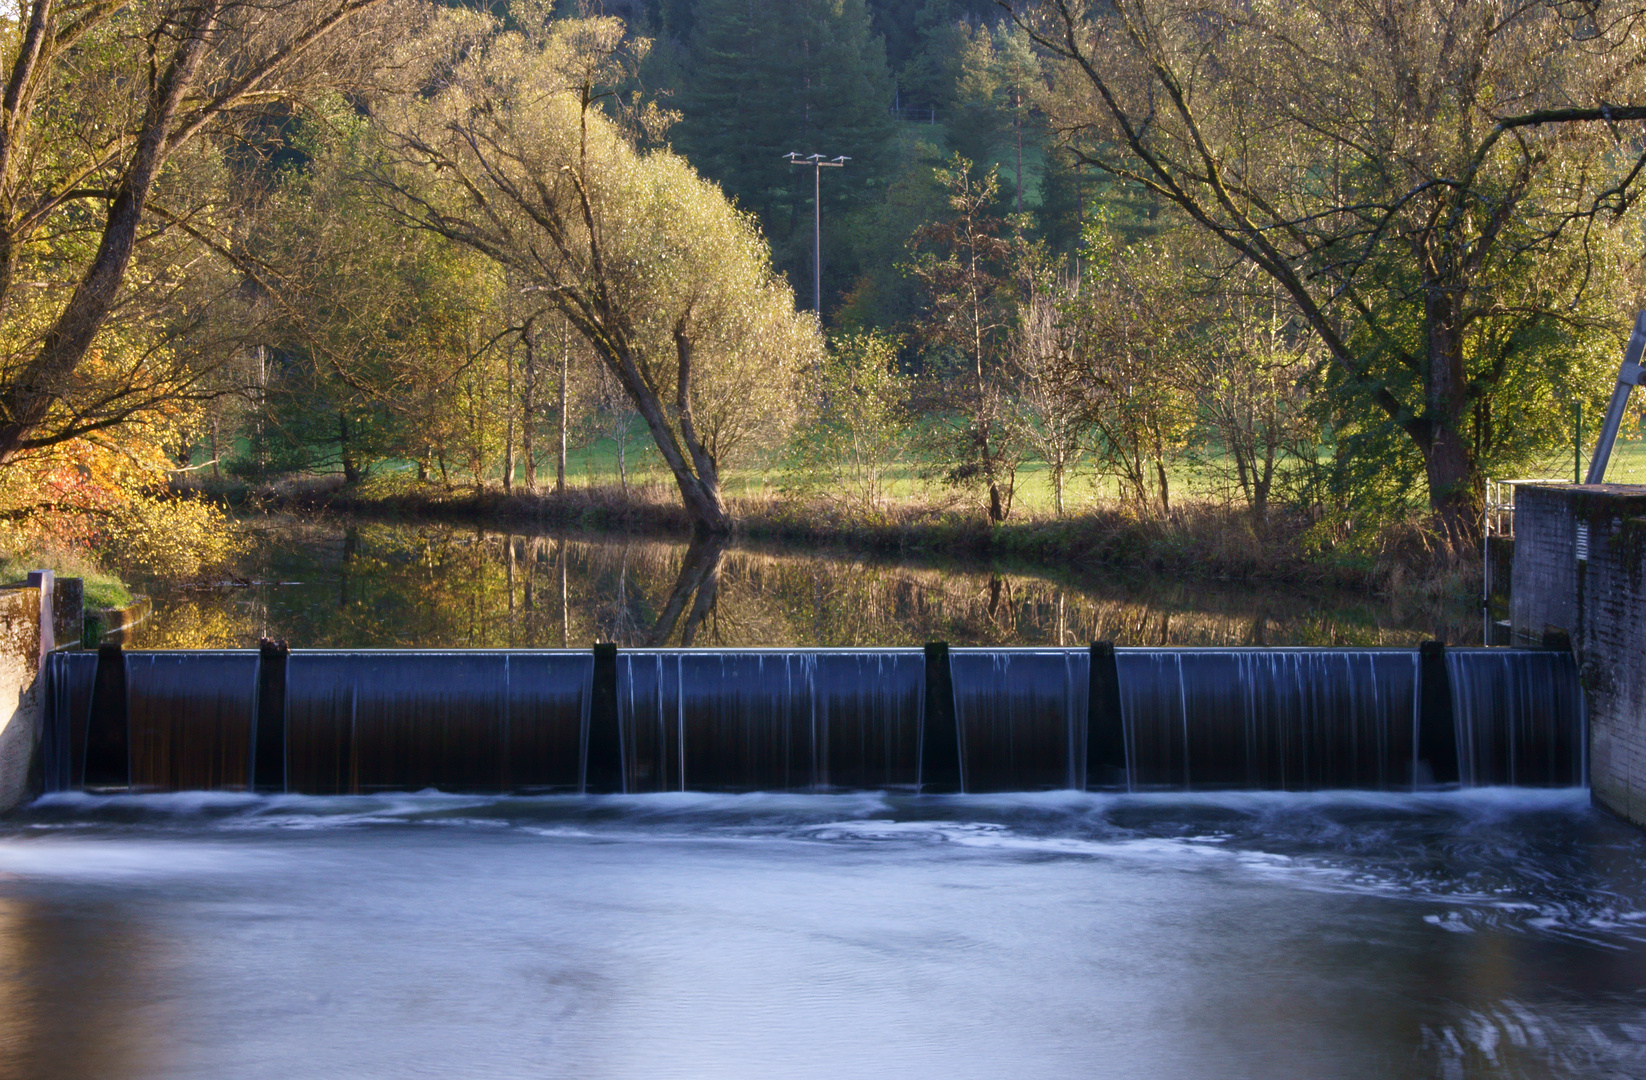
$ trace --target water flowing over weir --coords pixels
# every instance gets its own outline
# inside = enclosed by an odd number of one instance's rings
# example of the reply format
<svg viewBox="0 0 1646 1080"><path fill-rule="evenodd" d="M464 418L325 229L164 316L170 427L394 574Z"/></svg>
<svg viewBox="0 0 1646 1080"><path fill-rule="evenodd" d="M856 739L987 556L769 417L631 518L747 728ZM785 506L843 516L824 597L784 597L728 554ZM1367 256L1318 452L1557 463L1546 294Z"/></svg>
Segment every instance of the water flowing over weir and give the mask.
<svg viewBox="0 0 1646 1080"><path fill-rule="evenodd" d="M1406 789L1437 784L1567 786L1586 783L1584 700L1569 653L1516 649L1117 649L1101 642L1088 649L1025 648L825 649L305 650L62 653L50 657L44 755L47 791L127 787L135 790L240 789L328 794L437 788L457 792L570 792L918 790L922 791Z"/></svg>

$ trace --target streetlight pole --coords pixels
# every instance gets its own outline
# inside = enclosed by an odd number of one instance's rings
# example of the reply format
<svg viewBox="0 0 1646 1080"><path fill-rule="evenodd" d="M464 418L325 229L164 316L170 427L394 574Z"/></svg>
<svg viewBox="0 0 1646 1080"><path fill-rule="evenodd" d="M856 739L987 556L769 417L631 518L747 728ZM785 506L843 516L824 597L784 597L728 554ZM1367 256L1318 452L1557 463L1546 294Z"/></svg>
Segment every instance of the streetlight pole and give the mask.
<svg viewBox="0 0 1646 1080"><path fill-rule="evenodd" d="M814 311L821 319L821 248L820 225L820 176L822 167L843 167L850 157L840 156L830 160L820 153L804 156L795 151L783 156L792 166L810 164L814 166Z"/></svg>

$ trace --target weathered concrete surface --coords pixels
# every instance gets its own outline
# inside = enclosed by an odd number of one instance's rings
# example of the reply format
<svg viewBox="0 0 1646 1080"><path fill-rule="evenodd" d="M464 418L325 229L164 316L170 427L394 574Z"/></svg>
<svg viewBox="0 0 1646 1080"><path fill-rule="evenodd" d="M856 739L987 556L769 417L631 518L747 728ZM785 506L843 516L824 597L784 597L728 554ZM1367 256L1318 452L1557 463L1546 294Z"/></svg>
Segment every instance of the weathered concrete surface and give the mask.
<svg viewBox="0 0 1646 1080"><path fill-rule="evenodd" d="M1569 633L1590 708L1590 772L1592 796L1598 804L1639 825L1646 826L1646 487L1629 485L1527 485L1517 489L1515 519L1516 541L1511 619L1516 636L1538 638L1552 630ZM1587 530L1586 558L1578 538Z"/></svg>
<svg viewBox="0 0 1646 1080"><path fill-rule="evenodd" d="M147 596L139 596L127 607L96 609L85 614L84 619L94 629L95 643L128 644L133 629L151 616L153 611L152 601Z"/></svg>
<svg viewBox="0 0 1646 1080"><path fill-rule="evenodd" d="M30 771L39 736L43 693L40 666L41 593L38 588L12 586L0 588L0 812L11 809L30 795Z"/></svg>

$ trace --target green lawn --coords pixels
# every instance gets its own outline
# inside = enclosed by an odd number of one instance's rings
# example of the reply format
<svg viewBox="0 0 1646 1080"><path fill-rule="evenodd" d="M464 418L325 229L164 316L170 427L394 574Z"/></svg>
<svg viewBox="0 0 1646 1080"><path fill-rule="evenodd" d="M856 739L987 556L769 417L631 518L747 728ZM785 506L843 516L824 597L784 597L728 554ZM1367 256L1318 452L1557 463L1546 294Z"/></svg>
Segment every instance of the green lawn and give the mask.
<svg viewBox="0 0 1646 1080"><path fill-rule="evenodd" d="M609 485L618 483L616 442L604 437L591 445L569 451L566 478L571 486ZM1040 461L1026 462L1018 471L1013 515L1052 516L1056 504L1049 468ZM1112 506L1118 501L1113 479L1096 477L1085 461L1065 473L1065 506L1070 510L1096 506ZM632 434L624 457L630 483L672 485L672 481L648 434L641 430ZM1186 464L1175 466L1169 473L1173 499L1222 496L1226 481L1217 467ZM895 498L952 493L938 478L925 476L920 462L909 462L889 470L888 494ZM784 480L780 469L775 466L766 469L748 468L729 470L724 479L726 489L732 496L750 496L777 490ZM554 472L553 456L540 456L538 483L552 483Z"/></svg>
<svg viewBox="0 0 1646 1080"><path fill-rule="evenodd" d="M1631 439L1620 438L1612 451L1605 478L1607 483L1632 484L1646 484L1646 439L1637 436ZM1569 452L1563 455L1553 456L1527 472L1524 477L1492 477L1496 479L1535 479L1572 480L1574 475L1573 455ZM1592 444L1586 447L1582 455L1582 468L1587 471L1593 448Z"/></svg>
<svg viewBox="0 0 1646 1080"><path fill-rule="evenodd" d="M0 582L13 582L26 580L28 572L39 569L53 569L59 577L79 577L83 580L84 604L87 609L117 607L124 607L132 603L133 597L123 582L89 561L84 555L63 551L45 551L41 552L24 552L0 558Z"/></svg>
<svg viewBox="0 0 1646 1080"><path fill-rule="evenodd" d="M1215 455L1203 464L1179 463L1170 472L1173 501L1230 498L1239 501L1232 474ZM570 449L567 464L567 483L574 487L615 485L618 481L616 443L608 436L586 446ZM1020 467L1013 516L1050 517L1055 510L1049 468L1036 460ZM1065 503L1070 512L1101 506L1114 506L1118 501L1114 479L1097 477L1084 460L1065 475ZM625 455L630 484L657 484L672 488L673 482L645 430L636 424ZM895 498L922 496L944 497L958 495L934 477L925 476L920 462L908 462L889 471L888 494ZM1646 484L1646 438L1617 443L1607 474L1608 482ZM753 496L778 490L784 481L780 468L774 467L731 469L724 477L727 492L734 496ZM1514 477L1503 476L1492 479L1571 479L1573 467L1570 453L1554 456ZM373 473L390 487L401 482L415 469L410 461L375 464ZM540 453L538 473L539 485L553 486L554 457Z"/></svg>

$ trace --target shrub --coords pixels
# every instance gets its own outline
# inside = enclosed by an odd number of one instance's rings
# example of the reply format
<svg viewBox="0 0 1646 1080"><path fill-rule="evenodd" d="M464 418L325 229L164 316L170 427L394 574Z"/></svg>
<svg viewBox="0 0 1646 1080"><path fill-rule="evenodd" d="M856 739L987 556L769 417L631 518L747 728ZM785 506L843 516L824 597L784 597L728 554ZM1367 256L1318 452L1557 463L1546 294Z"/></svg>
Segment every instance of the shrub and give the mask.
<svg viewBox="0 0 1646 1080"><path fill-rule="evenodd" d="M124 574L167 580L189 579L223 566L234 550L232 524L219 508L205 502L162 495L138 494L112 514L104 524L98 545L106 561Z"/></svg>

